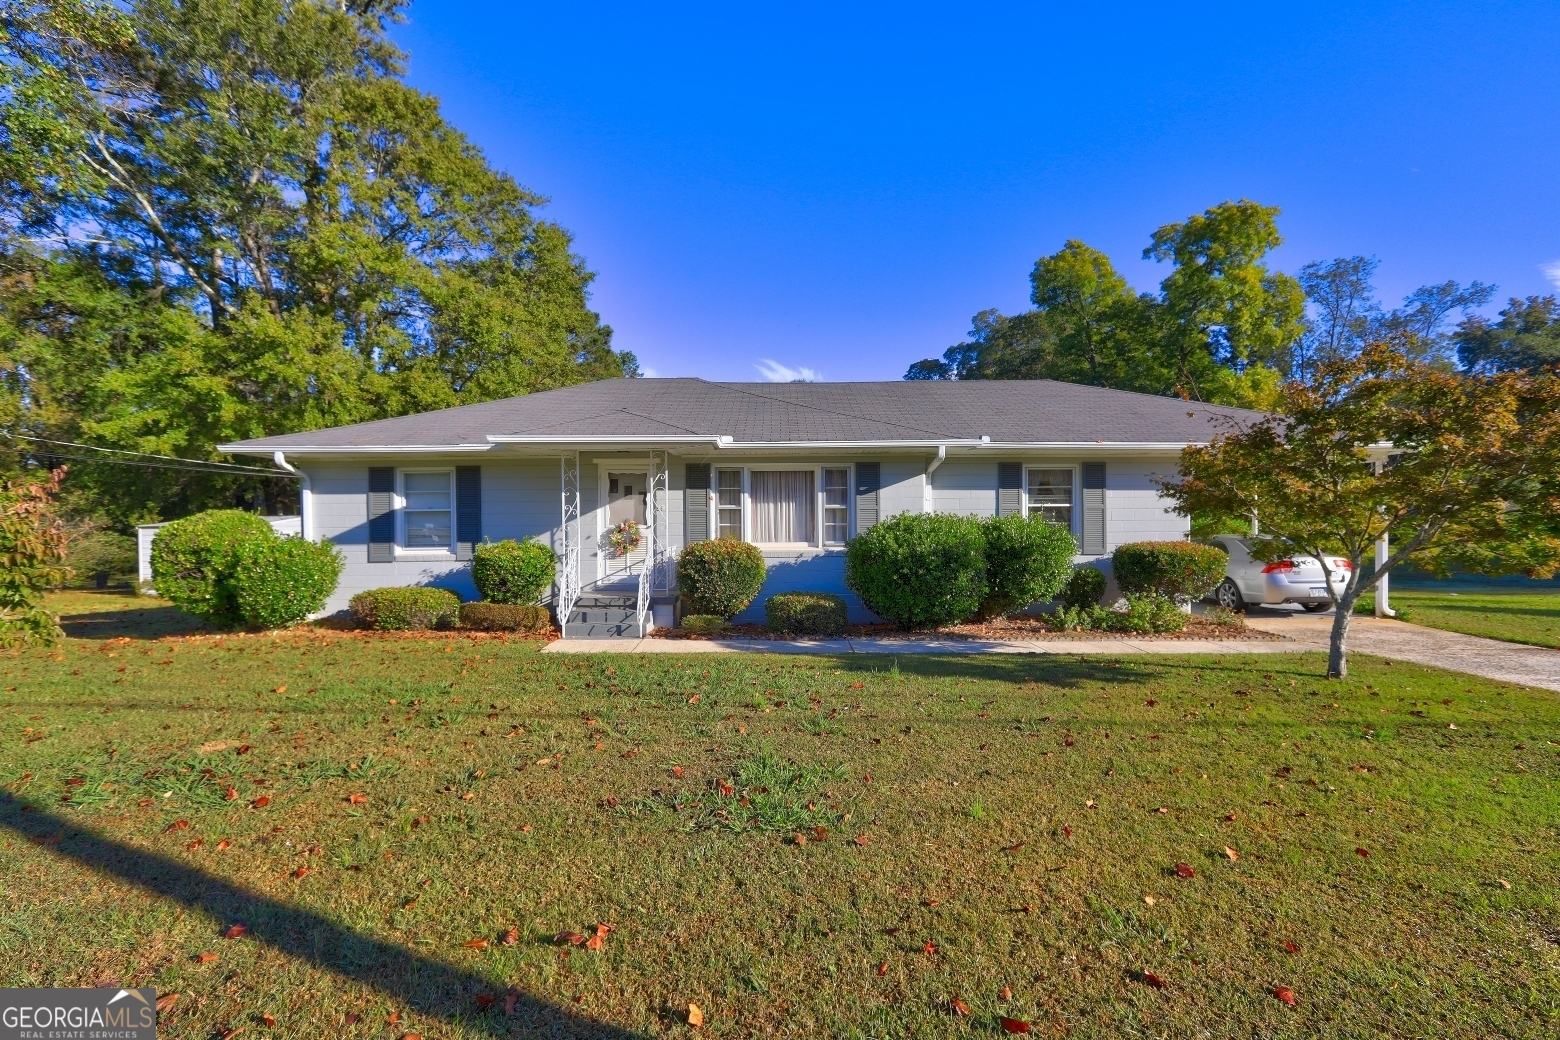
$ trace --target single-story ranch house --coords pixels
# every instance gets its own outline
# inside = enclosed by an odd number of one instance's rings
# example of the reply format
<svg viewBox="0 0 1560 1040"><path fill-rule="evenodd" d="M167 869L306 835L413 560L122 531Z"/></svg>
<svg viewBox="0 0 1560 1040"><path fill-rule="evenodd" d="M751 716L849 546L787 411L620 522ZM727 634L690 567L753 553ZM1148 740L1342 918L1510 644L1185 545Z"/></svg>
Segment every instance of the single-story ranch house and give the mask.
<svg viewBox="0 0 1560 1040"><path fill-rule="evenodd" d="M1153 479L1174 473L1181 449L1211 439L1218 416L1255 417L1239 410L1053 381L910 381L847 383L722 383L693 378L608 380L441 411L222 445L227 453L267 457L301 475L302 536L333 541L347 560L343 577L326 610L337 611L358 591L391 585L434 584L475 599L469 563L474 542L538 538L556 550L561 566L551 598L568 635L635 635L672 621L677 553L690 542L727 535L759 545L770 568L764 591L738 620L761 620L767 595L788 589L834 592L847 597L854 621L873 617L844 586L844 545L879 520L906 512L1039 513L1074 532L1083 562L1098 561L1123 542L1186 537L1189 523L1170 512ZM638 522L644 537L631 553L614 551L608 533L625 519Z"/></svg>

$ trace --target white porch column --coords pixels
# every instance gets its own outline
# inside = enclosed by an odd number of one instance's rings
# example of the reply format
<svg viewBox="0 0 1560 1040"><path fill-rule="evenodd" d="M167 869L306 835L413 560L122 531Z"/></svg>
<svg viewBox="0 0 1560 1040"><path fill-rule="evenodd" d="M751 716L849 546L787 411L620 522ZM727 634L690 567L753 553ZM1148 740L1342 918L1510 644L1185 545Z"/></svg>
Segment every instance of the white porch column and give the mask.
<svg viewBox="0 0 1560 1040"><path fill-rule="evenodd" d="M1375 587L1375 602L1374 615L1379 618L1384 617L1390 618L1396 616L1390 607L1389 596L1389 573L1382 573ZM1376 543L1375 566L1378 571L1384 567L1390 555L1388 534L1383 533Z"/></svg>

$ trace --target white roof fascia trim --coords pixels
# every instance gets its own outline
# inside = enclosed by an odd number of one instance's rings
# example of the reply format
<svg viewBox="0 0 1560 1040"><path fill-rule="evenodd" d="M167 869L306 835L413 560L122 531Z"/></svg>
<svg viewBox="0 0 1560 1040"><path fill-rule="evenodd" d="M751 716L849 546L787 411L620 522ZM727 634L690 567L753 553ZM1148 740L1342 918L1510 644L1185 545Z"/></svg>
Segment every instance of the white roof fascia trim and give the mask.
<svg viewBox="0 0 1560 1040"><path fill-rule="evenodd" d="M618 436L592 435L578 436L487 435L487 440L493 444L522 444L550 445L627 443L634 444L708 444L718 445L730 439L705 435L693 436L684 435L662 436L638 435Z"/></svg>
<svg viewBox="0 0 1560 1040"><path fill-rule="evenodd" d="M238 444L219 444L216 449L229 454L271 456L279 450L289 454L342 454L433 453L457 453L486 452L492 450L493 444L429 445L318 445L256 446L248 447Z"/></svg>

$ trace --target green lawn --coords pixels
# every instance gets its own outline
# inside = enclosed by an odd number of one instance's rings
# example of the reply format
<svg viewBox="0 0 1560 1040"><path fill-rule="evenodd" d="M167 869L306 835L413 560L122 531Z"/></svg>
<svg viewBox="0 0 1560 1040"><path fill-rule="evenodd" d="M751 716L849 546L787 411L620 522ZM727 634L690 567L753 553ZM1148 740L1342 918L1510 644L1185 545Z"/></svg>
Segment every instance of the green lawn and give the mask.
<svg viewBox="0 0 1560 1040"><path fill-rule="evenodd" d="M1393 590L1389 596L1393 608L1407 611L1408 620L1428 627L1560 649L1560 590L1531 592L1488 589L1469 591ZM1373 611L1374 599L1366 598L1359 607L1362 615Z"/></svg>
<svg viewBox="0 0 1560 1040"><path fill-rule="evenodd" d="M1358 656L1346 683L1324 683L1319 656L1039 657L551 656L518 639L325 635L137 638L140 623L181 630L167 611L124 615L132 600L76 594L61 605L92 620L61 651L0 658L0 986L140 983L180 995L160 1036L204 1039L238 1027L257 1037L685 1036L688 1003L702 1007L711 1036L998 1037L1001 1016L1032 1023L1036 1033L1081 1037L1554 1036L1560 1029L1560 708L1555 694ZM555 942L561 931L591 936L598 922L614 926L598 949Z"/></svg>

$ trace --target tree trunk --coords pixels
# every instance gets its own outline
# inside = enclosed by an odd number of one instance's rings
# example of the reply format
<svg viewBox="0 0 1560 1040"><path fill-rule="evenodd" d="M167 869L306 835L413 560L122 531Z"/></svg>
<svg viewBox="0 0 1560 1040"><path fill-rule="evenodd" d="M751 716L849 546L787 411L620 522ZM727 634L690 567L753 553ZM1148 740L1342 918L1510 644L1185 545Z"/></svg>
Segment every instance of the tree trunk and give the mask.
<svg viewBox="0 0 1560 1040"><path fill-rule="evenodd" d="M1340 598L1336 605L1330 639L1327 679L1341 679L1347 677L1346 637L1349 624L1359 595L1358 591L1350 591Z"/></svg>

